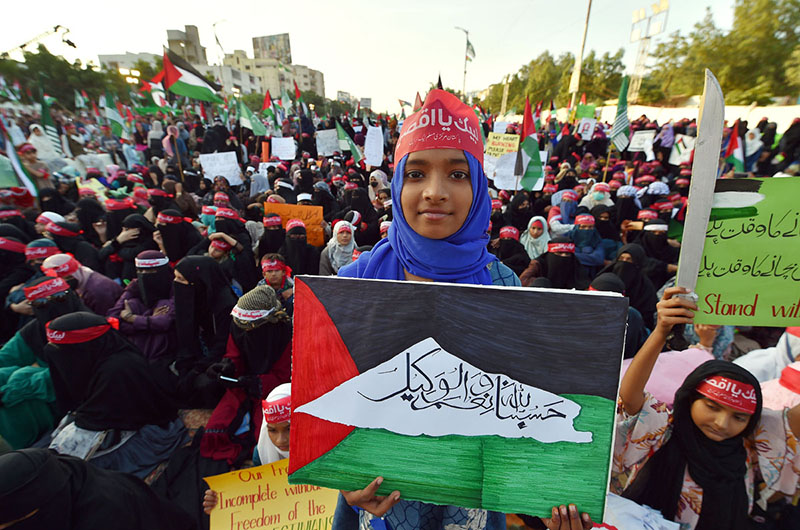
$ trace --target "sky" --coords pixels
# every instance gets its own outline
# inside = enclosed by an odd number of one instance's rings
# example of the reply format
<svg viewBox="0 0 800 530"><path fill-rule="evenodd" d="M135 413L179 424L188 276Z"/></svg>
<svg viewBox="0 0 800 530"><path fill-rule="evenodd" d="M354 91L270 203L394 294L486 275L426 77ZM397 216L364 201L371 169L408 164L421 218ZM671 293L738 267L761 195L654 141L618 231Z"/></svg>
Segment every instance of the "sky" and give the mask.
<svg viewBox="0 0 800 530"><path fill-rule="evenodd" d="M467 65L466 91L481 90L499 81L545 51L557 56L565 52L578 53L589 0L506 0L502 2L467 0L406 0L402 2L379 0L305 0L301 2L290 0L239 0L233 4L200 0L191 3L142 0L130 4L93 0L70 1L38 0L34 14L23 2L14 2L4 9L6 23L0 33L0 53L26 42L58 24L70 29L69 37L77 46L77 50L62 44L60 34L42 39L50 51L71 60L97 61L97 55L130 52L162 53L167 29L181 29L188 24L197 26L210 63L219 63L222 53L214 38L214 25L225 54L240 48L252 56L252 37L289 32L293 62L324 72L326 97L334 99L339 89L358 97L371 97L374 111L400 112L398 99L413 101L417 91L424 94L440 73L445 86L461 90L463 81L465 34L455 26L467 29L477 57ZM638 46L629 42L633 9L645 8L650 14L652 0L593 0L585 49L612 53L624 47L627 72L632 72ZM654 39L655 43L678 29L685 35L710 7L717 27L728 30L732 25L734 0L671 0L665 32ZM8 23L17 19L25 23Z"/></svg>

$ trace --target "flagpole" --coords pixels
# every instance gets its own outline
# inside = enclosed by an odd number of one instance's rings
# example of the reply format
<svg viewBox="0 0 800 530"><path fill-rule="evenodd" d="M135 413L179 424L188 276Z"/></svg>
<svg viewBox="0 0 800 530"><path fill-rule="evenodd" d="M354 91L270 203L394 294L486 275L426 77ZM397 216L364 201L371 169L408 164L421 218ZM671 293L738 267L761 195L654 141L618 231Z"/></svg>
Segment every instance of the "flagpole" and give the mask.
<svg viewBox="0 0 800 530"><path fill-rule="evenodd" d="M609 146L607 151L606 162L604 169L602 182L606 182L607 178L607 174L609 165L611 152L612 150L613 143L614 142L609 139Z"/></svg>
<svg viewBox="0 0 800 530"><path fill-rule="evenodd" d="M462 97L464 102L467 103L466 88L466 81L468 57L469 36L468 38L469 33L466 29L459 27L454 28L464 32L466 37L465 52L464 67L464 71L462 89Z"/></svg>

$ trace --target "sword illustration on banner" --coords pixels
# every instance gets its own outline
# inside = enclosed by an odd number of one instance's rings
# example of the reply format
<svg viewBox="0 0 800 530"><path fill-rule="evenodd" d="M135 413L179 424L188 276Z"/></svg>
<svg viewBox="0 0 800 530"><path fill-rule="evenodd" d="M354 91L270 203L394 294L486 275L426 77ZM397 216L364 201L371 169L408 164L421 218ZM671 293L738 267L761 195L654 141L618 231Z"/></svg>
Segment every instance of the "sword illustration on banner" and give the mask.
<svg viewBox="0 0 800 530"><path fill-rule="evenodd" d="M680 252L676 285L688 289L692 292L684 296L697 302L697 296L694 292L696 286L713 200L721 149L724 114L724 98L719 83L711 71L706 68L704 89L699 109L698 131L683 236Z"/></svg>

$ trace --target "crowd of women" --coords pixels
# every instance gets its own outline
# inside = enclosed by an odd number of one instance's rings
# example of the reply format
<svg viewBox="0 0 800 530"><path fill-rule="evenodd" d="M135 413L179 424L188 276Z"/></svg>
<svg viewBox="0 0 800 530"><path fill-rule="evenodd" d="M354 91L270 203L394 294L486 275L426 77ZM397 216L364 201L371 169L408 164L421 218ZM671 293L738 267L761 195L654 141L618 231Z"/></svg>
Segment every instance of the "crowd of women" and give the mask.
<svg viewBox="0 0 800 530"><path fill-rule="evenodd" d="M54 167L37 159L39 140L25 141L16 148L41 185L37 203L29 204L11 192L0 195L0 296L5 301L0 325L0 493L0 526L18 528L96 528L114 523L121 528L190 528L206 526L217 496L202 485L201 477L252 464L269 463L288 456L292 332L293 276L303 274L618 292L630 300L611 490L688 528L775 528L798 521L792 501L798 494L800 417L800 387L794 357L800 347L799 330L692 325L694 304L674 295L684 291L674 283L691 174L689 165L670 166L662 154L649 162L640 154L607 157L608 142L601 128L592 142L543 134L540 142L551 154L539 191L495 190L483 171L483 144L473 134L421 135L388 122L384 165L369 168L346 153L317 157L306 126L287 123L302 149L290 162L254 156L235 144L242 161L242 185L232 187L224 177L203 175L195 155L217 141L215 152L242 135L219 122L186 126L141 120L136 130L155 137L150 166L127 161L102 168ZM504 527L503 514L402 500L401 492L376 496L380 477L362 490L342 492L334 523L336 529L367 527L379 516L394 530ZM779 141L766 147L752 166L756 176L792 176L800 159L800 120ZM533 528L588 528L593 523L565 498L548 519L522 517ZM425 102L481 128L474 111L446 92L433 89ZM319 206L323 212L321 227L265 211L271 203ZM201 430L187 430L187 416L201 408L210 411ZM324 246L309 245L311 229L323 231ZM688 130L694 126L687 120L664 128ZM659 126L642 116L633 128ZM22 123L37 135L37 123ZM736 396L718 389L737 387Z"/></svg>

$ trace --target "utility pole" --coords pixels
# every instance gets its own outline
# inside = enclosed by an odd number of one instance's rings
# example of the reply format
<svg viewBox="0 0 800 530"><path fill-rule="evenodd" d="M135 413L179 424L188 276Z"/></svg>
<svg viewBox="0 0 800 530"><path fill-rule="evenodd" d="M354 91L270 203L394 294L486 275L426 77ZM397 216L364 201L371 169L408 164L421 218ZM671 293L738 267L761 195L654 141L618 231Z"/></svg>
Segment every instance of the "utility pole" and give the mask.
<svg viewBox="0 0 800 530"><path fill-rule="evenodd" d="M465 103L467 102L466 89L466 83L467 65L469 58L469 49L470 45L469 40L469 34L468 30L460 27L454 28L460 30L465 33L466 39L465 54L464 63L464 69L462 89L462 96Z"/></svg>
<svg viewBox="0 0 800 530"><path fill-rule="evenodd" d="M648 50L652 37L664 31L667 20L669 5L669 0L660 0L659 3L654 3L651 7L653 14L647 17L645 8L637 9L633 13L631 36L630 42L639 42L639 46L628 97L631 104L637 102L641 85L646 69L646 62L649 56Z"/></svg>
<svg viewBox="0 0 800 530"><path fill-rule="evenodd" d="M507 106L507 102L509 89L509 78L510 74L507 74L504 83L503 93L501 107L500 111L500 115L505 115Z"/></svg>
<svg viewBox="0 0 800 530"><path fill-rule="evenodd" d="M574 108L576 98L579 88L583 57L591 10L592 0L589 0L584 28L581 43L579 55L576 58L575 64L571 78L569 87L569 91L571 94L571 99L570 108Z"/></svg>

